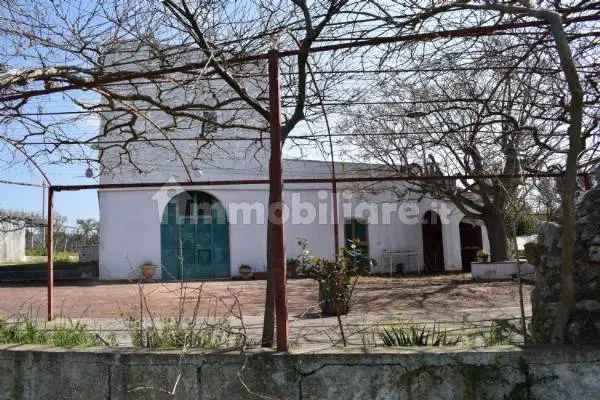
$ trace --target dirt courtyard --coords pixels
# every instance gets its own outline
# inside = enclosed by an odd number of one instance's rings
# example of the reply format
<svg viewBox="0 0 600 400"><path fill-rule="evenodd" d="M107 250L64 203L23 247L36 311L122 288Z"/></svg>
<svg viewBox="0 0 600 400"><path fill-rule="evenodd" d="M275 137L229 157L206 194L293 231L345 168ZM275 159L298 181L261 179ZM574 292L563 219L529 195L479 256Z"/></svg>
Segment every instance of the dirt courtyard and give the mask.
<svg viewBox="0 0 600 400"><path fill-rule="evenodd" d="M83 321L89 329L120 332L120 342L127 346L129 329L127 322L129 317L140 317L140 290L145 300L143 307L146 324L150 313L154 319L177 317L181 304L187 318L195 313L205 319L226 317L239 325L241 313L248 336L258 341L261 335L266 281L212 281L208 282L186 282L184 288L185 296L181 296L182 289L179 283L113 283L61 284L55 287L55 313L59 318L55 321ZM378 324L435 322L450 327L478 326L483 321L520 317L518 284L512 281L490 282L474 282L469 274L395 278L361 277L355 291L351 313L342 319L350 342L359 346L364 337L363 332ZM339 340L338 322L335 317L321 318L318 305L318 286L315 281L304 279L288 280L288 293L290 340L298 349L327 347ZM0 285L0 317L12 318L25 314L44 320L46 316L46 285ZM530 315L530 298L531 286L524 285L525 314Z"/></svg>
<svg viewBox="0 0 600 400"><path fill-rule="evenodd" d="M518 284L509 281L484 283L471 281L470 275L460 274L428 277L392 278L370 277L361 278L355 291L354 302L350 316L356 318L371 317L435 321L443 320L462 321L496 318L511 318L519 315ZM61 284L55 287L55 312L67 318L86 319L119 318L138 311L140 306L140 287L135 283L107 283L98 282L91 284ZM210 312L219 315L227 313L235 295L239 300L244 316L249 318L263 316L265 281L214 281L210 282L189 282L185 284L186 290L185 308L189 311L195 307L197 295L201 293L200 309L202 313ZM0 312L4 317L30 311L44 318L46 307L46 287L41 285L2 285L0 289ZM289 319L305 319L318 314L318 298L316 281L302 280L288 280ZM150 310L158 315L165 317L177 315L181 290L178 283L145 283L142 288ZM526 310L530 308L529 297L531 286L524 286Z"/></svg>

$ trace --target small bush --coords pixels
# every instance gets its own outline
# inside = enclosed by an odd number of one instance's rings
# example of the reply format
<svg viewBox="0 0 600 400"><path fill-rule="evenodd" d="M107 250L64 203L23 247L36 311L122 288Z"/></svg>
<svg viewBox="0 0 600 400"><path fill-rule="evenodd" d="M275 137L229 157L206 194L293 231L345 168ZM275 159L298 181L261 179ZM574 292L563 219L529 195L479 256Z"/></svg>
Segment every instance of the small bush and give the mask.
<svg viewBox="0 0 600 400"><path fill-rule="evenodd" d="M36 248L30 248L26 249L26 256L46 256L47 253L45 247L38 247Z"/></svg>
<svg viewBox="0 0 600 400"><path fill-rule="evenodd" d="M450 337L446 329L443 330L434 324L432 328L422 325L414 325L407 327L396 326L385 328L379 334L384 346L391 347L438 346L455 346L462 342L462 336Z"/></svg>
<svg viewBox="0 0 600 400"><path fill-rule="evenodd" d="M205 323L196 327L193 323L182 323L170 318L158 321L154 326L142 328L139 319L130 318L129 323L129 328L133 346L144 348L181 348L214 349L229 345L235 345L241 338L225 320L218 321L213 325Z"/></svg>

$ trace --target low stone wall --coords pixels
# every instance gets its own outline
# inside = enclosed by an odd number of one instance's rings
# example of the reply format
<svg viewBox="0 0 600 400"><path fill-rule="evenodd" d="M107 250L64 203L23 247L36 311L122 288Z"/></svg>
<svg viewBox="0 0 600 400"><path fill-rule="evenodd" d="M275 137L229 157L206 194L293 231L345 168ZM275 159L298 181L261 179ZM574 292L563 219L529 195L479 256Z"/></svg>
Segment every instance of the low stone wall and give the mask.
<svg viewBox="0 0 600 400"><path fill-rule="evenodd" d="M353 399L357 400L378 399L518 399L599 399L600 392L600 347L574 348L534 348L523 350L508 348L451 352L439 350L410 351L390 353L283 354L260 352L242 356L238 354L187 354L183 356L174 352L133 352L125 350L71 350L22 346L2 346L0 350L0 399L83 399L87 400L126 399L267 399L292 400ZM170 392L176 387L174 397Z"/></svg>

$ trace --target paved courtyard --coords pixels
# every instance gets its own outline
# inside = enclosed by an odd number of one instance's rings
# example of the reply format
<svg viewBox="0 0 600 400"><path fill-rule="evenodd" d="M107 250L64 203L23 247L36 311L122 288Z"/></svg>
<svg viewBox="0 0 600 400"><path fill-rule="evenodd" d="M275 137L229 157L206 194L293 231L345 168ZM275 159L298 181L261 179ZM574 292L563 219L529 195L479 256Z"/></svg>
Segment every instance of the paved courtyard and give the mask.
<svg viewBox="0 0 600 400"><path fill-rule="evenodd" d="M430 277L391 278L372 277L361 278L355 290L354 303L351 313L344 319L344 323L353 326L409 320L414 321L433 321L459 324L484 320L514 318L520 316L518 285L510 281L482 283L472 281L467 274ZM179 283L147 283L140 286L134 283L60 284L55 289L55 304L56 312L66 318L86 321L103 326L114 326L131 315L139 315L141 290L147 303L143 309L161 317L176 317L181 303L189 317L197 307L198 315L225 316L231 313L231 307L237 297L240 307L234 310L235 315L241 312L249 330L259 334L264 306L265 281L211 281L185 283L185 297L182 302L181 287ZM288 294L292 336L309 342L311 334L322 339L330 334L336 334L337 318L323 318L319 316L317 285L313 280L288 280ZM46 308L46 287L41 285L2 285L0 289L0 313L6 318L20 313L32 313L43 319ZM525 313L530 314L530 286L524 285Z"/></svg>

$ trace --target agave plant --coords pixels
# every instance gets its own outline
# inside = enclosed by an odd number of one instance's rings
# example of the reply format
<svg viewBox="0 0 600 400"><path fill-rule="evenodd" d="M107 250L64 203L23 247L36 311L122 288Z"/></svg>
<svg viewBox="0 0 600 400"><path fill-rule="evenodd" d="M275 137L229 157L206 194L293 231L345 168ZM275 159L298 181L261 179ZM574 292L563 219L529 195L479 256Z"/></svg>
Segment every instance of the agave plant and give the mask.
<svg viewBox="0 0 600 400"><path fill-rule="evenodd" d="M455 346L462 342L462 337L458 336L450 337L446 329L442 329L435 324L431 328L424 325L412 325L407 327L399 326L392 326L384 329L380 333L380 337L384 345L388 347L403 347L426 346Z"/></svg>

